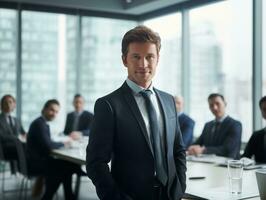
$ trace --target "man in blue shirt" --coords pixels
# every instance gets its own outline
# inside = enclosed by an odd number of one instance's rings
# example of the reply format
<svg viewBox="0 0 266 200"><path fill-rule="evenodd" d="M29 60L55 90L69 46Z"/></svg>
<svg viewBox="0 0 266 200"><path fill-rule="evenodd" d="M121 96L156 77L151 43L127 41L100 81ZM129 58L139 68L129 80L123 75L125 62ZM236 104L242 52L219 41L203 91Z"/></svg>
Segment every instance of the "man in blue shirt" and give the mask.
<svg viewBox="0 0 266 200"><path fill-rule="evenodd" d="M193 132L195 123L193 119L188 116L188 115L183 112L183 106L184 102L183 101L183 97L179 96L175 96L175 101L176 107L178 114L178 119L180 127L180 128L182 135L183 141L186 148L191 145L193 138Z"/></svg>

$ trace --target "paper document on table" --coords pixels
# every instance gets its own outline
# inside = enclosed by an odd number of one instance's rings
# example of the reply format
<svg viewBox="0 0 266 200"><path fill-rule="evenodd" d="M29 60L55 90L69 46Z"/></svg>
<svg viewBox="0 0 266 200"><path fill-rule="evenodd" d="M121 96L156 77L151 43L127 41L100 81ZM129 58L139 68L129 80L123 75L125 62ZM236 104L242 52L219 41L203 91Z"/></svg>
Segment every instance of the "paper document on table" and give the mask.
<svg viewBox="0 0 266 200"><path fill-rule="evenodd" d="M55 135L52 135L52 140L56 142L65 142L71 140L70 137L66 136L58 135L53 134Z"/></svg>
<svg viewBox="0 0 266 200"><path fill-rule="evenodd" d="M189 194L203 198L211 200L238 200L250 198L259 196L259 194L257 188L250 188L244 189L242 193L240 194L232 194L230 193L228 188L226 187L217 187L215 188L209 188L208 190L202 191L204 190L196 191L190 191Z"/></svg>
<svg viewBox="0 0 266 200"><path fill-rule="evenodd" d="M186 157L187 161L199 162L208 163L216 163L218 164L227 162L228 158L214 155L215 154L202 154L197 156L191 155L189 155Z"/></svg>

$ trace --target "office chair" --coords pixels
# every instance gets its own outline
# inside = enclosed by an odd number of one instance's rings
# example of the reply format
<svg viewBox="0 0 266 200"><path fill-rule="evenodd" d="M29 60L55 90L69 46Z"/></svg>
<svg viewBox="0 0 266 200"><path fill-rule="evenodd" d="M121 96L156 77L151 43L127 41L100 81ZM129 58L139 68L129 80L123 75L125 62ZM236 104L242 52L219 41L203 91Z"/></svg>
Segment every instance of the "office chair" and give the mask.
<svg viewBox="0 0 266 200"><path fill-rule="evenodd" d="M2 170L1 183L1 189L2 199L4 200L5 198L5 193L13 192L17 191L16 189L6 190L5 189L5 185L7 178L11 178L10 177L6 177L6 165L11 163L12 162L16 163L14 162L16 161L12 160L6 159L4 155L4 152L1 140L0 138L0 161L2 161L3 165L2 169L1 172Z"/></svg>
<svg viewBox="0 0 266 200"><path fill-rule="evenodd" d="M28 164L26 156L25 148L24 148L22 143L19 139L15 140L15 144L17 152L18 158L18 171L22 176L19 192L19 199L27 199L28 185L29 180L31 182L33 178L35 178L42 175L38 174L36 174L29 171Z"/></svg>

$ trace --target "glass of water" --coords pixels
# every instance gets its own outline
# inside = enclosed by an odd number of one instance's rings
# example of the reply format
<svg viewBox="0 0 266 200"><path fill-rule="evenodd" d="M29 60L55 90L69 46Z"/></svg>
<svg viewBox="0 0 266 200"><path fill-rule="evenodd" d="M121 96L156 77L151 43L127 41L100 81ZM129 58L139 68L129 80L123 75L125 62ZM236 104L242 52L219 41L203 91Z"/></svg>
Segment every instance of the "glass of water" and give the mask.
<svg viewBox="0 0 266 200"><path fill-rule="evenodd" d="M243 167L243 161L239 160L228 160L228 176L229 180L230 192L233 194L241 194L242 190L242 185Z"/></svg>

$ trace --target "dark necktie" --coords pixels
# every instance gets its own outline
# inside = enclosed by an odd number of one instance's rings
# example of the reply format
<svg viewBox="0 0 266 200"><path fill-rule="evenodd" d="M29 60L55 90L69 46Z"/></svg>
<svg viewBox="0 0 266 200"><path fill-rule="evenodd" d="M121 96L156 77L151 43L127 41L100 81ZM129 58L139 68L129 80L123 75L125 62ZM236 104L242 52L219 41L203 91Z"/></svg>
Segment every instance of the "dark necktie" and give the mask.
<svg viewBox="0 0 266 200"><path fill-rule="evenodd" d="M220 126L221 122L217 121L215 121L213 127L211 135L211 144L213 145L215 142L215 138L216 140L217 136Z"/></svg>
<svg viewBox="0 0 266 200"><path fill-rule="evenodd" d="M9 114L8 118L10 127L13 128L13 125L12 118Z"/></svg>
<svg viewBox="0 0 266 200"><path fill-rule="evenodd" d="M141 91L140 93L144 98L148 114L149 121L150 127L150 137L155 159L155 165L156 175L159 181L164 185L166 185L167 180L166 163L165 157L163 153L162 142L160 138L160 136L158 122L155 109L152 103L150 98L151 92L150 90L144 90L146 91Z"/></svg>
<svg viewBox="0 0 266 200"><path fill-rule="evenodd" d="M74 119L72 129L72 131L78 131L79 115L80 114L76 113L74 115Z"/></svg>

